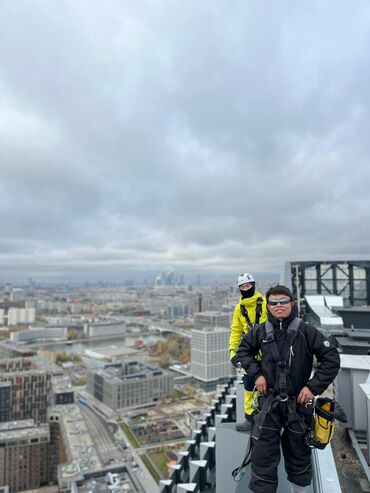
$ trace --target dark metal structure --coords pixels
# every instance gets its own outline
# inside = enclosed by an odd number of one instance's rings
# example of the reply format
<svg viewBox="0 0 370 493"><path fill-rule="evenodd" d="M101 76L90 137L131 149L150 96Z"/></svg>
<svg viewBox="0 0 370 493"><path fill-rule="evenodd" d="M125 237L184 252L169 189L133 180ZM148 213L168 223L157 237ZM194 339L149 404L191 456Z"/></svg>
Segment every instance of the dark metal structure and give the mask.
<svg viewBox="0 0 370 493"><path fill-rule="evenodd" d="M315 295L319 294L328 295L338 295L343 297L345 306L359 306L370 305L370 260L321 260L317 261L294 261L286 262L285 269L281 282L291 288L296 299L303 300L305 295Z"/></svg>

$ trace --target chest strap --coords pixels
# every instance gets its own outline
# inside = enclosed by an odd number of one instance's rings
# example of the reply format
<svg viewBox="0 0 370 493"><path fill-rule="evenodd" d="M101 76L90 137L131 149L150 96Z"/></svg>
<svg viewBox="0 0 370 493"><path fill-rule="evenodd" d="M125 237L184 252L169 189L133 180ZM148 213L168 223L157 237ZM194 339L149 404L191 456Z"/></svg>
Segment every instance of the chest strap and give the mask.
<svg viewBox="0 0 370 493"><path fill-rule="evenodd" d="M287 367L290 367L292 354L293 356L293 343L297 335L298 330L302 323L302 319L295 317L290 323L286 331L284 344L281 352L280 353L276 343L273 324L269 321L265 322L266 340L269 345L272 355L276 363L276 376L274 390L274 394L280 397L280 401L286 401L289 397L287 375Z"/></svg>
<svg viewBox="0 0 370 493"><path fill-rule="evenodd" d="M252 323L249 316L248 311L243 304L240 303L240 307L241 313L244 317L246 320L247 325L248 329L254 328L253 327L253 326L259 323L261 315L262 315L263 297L258 297L256 301L255 319L255 323Z"/></svg>

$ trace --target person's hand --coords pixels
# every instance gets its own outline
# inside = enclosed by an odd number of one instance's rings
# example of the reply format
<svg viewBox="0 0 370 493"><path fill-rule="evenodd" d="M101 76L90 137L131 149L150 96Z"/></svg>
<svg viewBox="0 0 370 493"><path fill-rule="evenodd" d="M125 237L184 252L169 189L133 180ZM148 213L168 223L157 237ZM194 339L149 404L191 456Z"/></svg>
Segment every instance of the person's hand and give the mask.
<svg viewBox="0 0 370 493"><path fill-rule="evenodd" d="M297 401L300 404L305 404L308 402L313 400L314 399L314 395L307 386L306 386L302 388L298 396Z"/></svg>
<svg viewBox="0 0 370 493"><path fill-rule="evenodd" d="M260 375L255 381L255 385L258 391L262 394L266 394L267 392L267 383L265 377L262 375Z"/></svg>
<svg viewBox="0 0 370 493"><path fill-rule="evenodd" d="M238 362L238 358L237 355L235 355L230 359L232 360L230 360L233 366L236 367L237 367L239 360Z"/></svg>

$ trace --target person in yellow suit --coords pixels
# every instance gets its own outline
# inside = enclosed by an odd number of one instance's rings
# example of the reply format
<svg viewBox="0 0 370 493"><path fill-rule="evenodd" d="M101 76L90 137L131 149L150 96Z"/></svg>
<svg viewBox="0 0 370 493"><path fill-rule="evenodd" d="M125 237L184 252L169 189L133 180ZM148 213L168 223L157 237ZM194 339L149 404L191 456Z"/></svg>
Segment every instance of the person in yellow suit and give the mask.
<svg viewBox="0 0 370 493"><path fill-rule="evenodd" d="M237 352L242 336L250 331L253 326L259 323L263 323L267 321L266 299L255 288L255 281L253 275L249 273L243 273L238 278L238 284L241 296L239 301L236 305L234 310L229 341L230 361L236 367L238 363ZM244 373L243 377L244 391L244 399L245 421L236 425L237 431L250 431L253 420L252 416L253 408L252 409L253 398L254 380Z"/></svg>

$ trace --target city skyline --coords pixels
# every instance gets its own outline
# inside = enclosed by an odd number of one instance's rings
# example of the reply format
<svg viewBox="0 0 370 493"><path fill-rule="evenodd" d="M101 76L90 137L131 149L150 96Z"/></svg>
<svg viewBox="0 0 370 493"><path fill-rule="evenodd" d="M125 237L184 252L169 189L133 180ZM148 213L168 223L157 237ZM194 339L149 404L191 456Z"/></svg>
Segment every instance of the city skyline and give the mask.
<svg viewBox="0 0 370 493"><path fill-rule="evenodd" d="M368 72L370 8L365 0L352 4L316 1L307 5L284 4L265 6L258 2L186 2L175 6L167 0L145 4L80 2L45 3L31 0L19 3L2 1L2 28L0 32L0 137L1 199L0 280L28 279L78 280L112 280L137 276L145 280L147 272L158 272L169 267L179 272L235 276L244 271L267 275L279 273L286 259L367 258L370 250L369 213L369 101Z"/></svg>

